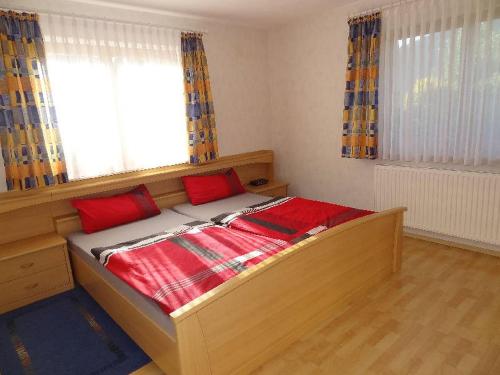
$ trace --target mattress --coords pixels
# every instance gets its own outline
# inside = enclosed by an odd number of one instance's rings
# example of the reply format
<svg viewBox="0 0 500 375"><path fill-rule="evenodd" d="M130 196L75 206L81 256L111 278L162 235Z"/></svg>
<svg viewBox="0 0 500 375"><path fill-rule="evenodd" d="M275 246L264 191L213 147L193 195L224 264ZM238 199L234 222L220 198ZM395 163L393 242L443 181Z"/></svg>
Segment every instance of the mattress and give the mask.
<svg viewBox="0 0 500 375"><path fill-rule="evenodd" d="M100 275L110 284L126 297L142 312L158 324L168 334L172 337L176 337L175 328L169 316L163 312L156 303L131 287L112 273L105 269L95 258L91 253L91 249L97 247L108 246L161 232L195 220L191 217L180 214L167 209L163 209L161 214L150 218L91 234L86 234L82 232L74 233L68 236L71 251Z"/></svg>
<svg viewBox="0 0 500 375"><path fill-rule="evenodd" d="M186 203L174 206L172 209L177 212L184 215L201 220L208 221L217 216L223 213L231 212L251 205L258 204L268 201L271 197L264 196L251 193L244 193L227 198L204 204L195 206L189 203Z"/></svg>

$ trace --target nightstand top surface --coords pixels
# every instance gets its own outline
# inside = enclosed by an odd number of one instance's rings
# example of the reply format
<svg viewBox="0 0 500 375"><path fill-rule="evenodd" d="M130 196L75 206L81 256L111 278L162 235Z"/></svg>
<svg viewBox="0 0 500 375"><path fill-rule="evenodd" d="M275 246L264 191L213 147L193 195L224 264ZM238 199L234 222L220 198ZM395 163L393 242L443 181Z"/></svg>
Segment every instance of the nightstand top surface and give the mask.
<svg viewBox="0 0 500 375"><path fill-rule="evenodd" d="M0 261L31 253L58 246L62 246L66 244L66 239L58 234L56 233L47 234L24 239L0 245Z"/></svg>
<svg viewBox="0 0 500 375"><path fill-rule="evenodd" d="M289 186L287 182L278 181L276 180L272 180L274 181L270 181L266 184L258 186L249 185L245 185L245 189L249 192L254 193L259 193L264 191L273 189L285 186Z"/></svg>

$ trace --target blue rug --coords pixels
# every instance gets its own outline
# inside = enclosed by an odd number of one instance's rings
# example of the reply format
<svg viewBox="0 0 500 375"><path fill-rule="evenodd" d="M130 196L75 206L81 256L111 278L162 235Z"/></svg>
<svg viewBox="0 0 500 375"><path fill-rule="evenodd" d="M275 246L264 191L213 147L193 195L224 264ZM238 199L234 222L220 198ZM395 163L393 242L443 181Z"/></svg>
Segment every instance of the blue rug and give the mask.
<svg viewBox="0 0 500 375"><path fill-rule="evenodd" d="M73 290L5 314L0 315L0 375L124 375L134 371L151 361L146 355L81 287Z"/></svg>

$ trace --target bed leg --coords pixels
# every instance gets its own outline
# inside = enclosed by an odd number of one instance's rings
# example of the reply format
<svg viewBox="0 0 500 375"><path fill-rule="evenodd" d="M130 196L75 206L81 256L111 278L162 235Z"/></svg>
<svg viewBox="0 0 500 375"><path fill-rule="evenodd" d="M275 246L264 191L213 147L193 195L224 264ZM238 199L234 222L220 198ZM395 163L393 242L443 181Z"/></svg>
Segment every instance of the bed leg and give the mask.
<svg viewBox="0 0 500 375"><path fill-rule="evenodd" d="M393 273L400 271L401 267L402 246L403 236L403 224L404 212L400 212L396 214L395 227L394 239L393 258Z"/></svg>
<svg viewBox="0 0 500 375"><path fill-rule="evenodd" d="M181 371L181 375L208 375L212 374L205 340L197 314L196 313L191 315L177 324L176 325L177 338Z"/></svg>

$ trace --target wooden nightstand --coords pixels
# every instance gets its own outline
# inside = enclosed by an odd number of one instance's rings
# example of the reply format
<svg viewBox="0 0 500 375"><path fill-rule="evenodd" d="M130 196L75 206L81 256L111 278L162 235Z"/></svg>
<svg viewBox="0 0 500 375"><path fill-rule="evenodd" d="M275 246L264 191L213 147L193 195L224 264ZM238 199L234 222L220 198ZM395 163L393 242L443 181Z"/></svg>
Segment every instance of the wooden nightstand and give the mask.
<svg viewBox="0 0 500 375"><path fill-rule="evenodd" d="M288 183L281 182L277 181L271 181L266 184L259 186L246 185L246 190L249 192L262 195L274 197L279 196L287 196L288 192Z"/></svg>
<svg viewBox="0 0 500 375"><path fill-rule="evenodd" d="M0 245L0 314L73 288L73 278L67 250L67 244L64 238L56 234L49 234Z"/></svg>

